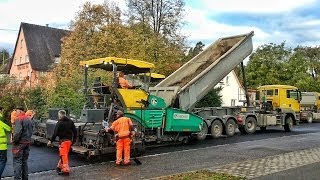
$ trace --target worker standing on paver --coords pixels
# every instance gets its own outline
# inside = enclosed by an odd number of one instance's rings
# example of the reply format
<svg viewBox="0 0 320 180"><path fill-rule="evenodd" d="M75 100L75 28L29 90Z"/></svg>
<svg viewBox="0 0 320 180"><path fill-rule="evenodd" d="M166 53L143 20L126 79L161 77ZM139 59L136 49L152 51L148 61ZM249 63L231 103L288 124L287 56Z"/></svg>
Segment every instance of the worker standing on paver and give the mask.
<svg viewBox="0 0 320 180"><path fill-rule="evenodd" d="M10 126L8 126L5 122L4 124L3 109L4 108L0 107L0 178L2 175L3 171L4 171L7 160L7 136L6 132L10 132L11 130Z"/></svg>
<svg viewBox="0 0 320 180"><path fill-rule="evenodd" d="M66 116L66 111L62 110L61 109L58 113L58 115L59 119L55 127L54 134L53 134L51 139L48 143L47 146L52 146L52 142L57 138L55 137L59 137L59 153L60 159L59 161L56 169L59 175L69 175L70 171L68 157L69 152L72 144L76 141L77 133L76 128L73 121Z"/></svg>
<svg viewBox="0 0 320 180"><path fill-rule="evenodd" d="M17 117L14 122L14 129L12 141L13 143L12 152L13 156L14 178L15 179L28 179L28 160L30 148L31 138L33 131L33 124L29 116L26 116L23 108L17 108Z"/></svg>
<svg viewBox="0 0 320 180"><path fill-rule="evenodd" d="M119 110L118 109L116 116L117 120L113 122L111 127L110 128L108 127L105 129L107 132L113 130L115 133L116 141L116 165L121 165L122 161L123 154L124 152L124 162L123 160L124 165L129 165L131 164L130 159L130 149L131 137L135 134L133 130L133 125L131 119L123 116L123 112Z"/></svg>

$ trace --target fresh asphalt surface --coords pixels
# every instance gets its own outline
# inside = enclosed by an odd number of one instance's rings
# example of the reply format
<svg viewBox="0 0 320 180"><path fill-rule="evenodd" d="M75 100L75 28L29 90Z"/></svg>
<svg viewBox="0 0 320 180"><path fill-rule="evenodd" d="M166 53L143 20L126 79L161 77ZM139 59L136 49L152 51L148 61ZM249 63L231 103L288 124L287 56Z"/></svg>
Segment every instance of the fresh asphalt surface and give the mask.
<svg viewBox="0 0 320 180"><path fill-rule="evenodd" d="M200 142L193 142L187 145L175 145L162 147L152 148L147 149L147 151L143 156L153 156L159 154L168 153L176 151L181 151L191 149L212 148L217 147L228 144L230 145L241 142L247 142L272 138L288 136L296 135L300 135L320 132L320 123L315 123L311 124L301 124L295 127L293 132L287 133L281 128L271 128L264 132L258 130L255 134L249 135L241 135L238 133L233 137L226 138L222 137L217 139L208 138L204 141ZM55 169L57 163L59 158L57 148L48 148L44 146L31 146L31 149L29 159L29 173L51 170ZM70 157L70 163L71 167L84 165L91 163L73 153ZM8 160L6 168L3 174L4 177L13 175L12 162L12 157L10 149L8 151ZM276 151L267 147L263 148L256 148L257 154L261 153L265 154L284 153L282 150ZM300 143L302 147L297 147L297 144L292 144L292 149L302 149L305 147L319 147L319 144L306 141L305 143ZM114 155L104 156L103 160L93 163L99 163L102 161L110 161L114 160ZM287 145L290 150L290 143ZM245 157L240 158L245 160ZM195 156L198 154L194 154ZM224 157L220 157L223 159Z"/></svg>

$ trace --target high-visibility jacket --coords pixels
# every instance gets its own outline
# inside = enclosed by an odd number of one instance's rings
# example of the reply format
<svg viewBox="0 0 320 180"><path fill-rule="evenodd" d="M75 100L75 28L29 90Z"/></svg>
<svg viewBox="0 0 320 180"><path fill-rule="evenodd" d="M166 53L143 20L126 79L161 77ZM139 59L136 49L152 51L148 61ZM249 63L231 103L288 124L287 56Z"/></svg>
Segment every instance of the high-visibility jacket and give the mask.
<svg viewBox="0 0 320 180"><path fill-rule="evenodd" d="M5 123L3 121L4 119L2 113L0 113L0 150L7 150L7 139L6 132L12 131L11 130L10 126L9 126Z"/></svg>
<svg viewBox="0 0 320 180"><path fill-rule="evenodd" d="M121 87L121 88L126 89L133 87L132 86L128 81L129 80L124 79L126 78L120 77L119 78L119 83Z"/></svg>
<svg viewBox="0 0 320 180"><path fill-rule="evenodd" d="M131 119L126 117L121 117L119 118L115 121L112 123L111 129L116 132L119 138L126 137L130 137L130 133L132 129L133 124L132 123Z"/></svg>

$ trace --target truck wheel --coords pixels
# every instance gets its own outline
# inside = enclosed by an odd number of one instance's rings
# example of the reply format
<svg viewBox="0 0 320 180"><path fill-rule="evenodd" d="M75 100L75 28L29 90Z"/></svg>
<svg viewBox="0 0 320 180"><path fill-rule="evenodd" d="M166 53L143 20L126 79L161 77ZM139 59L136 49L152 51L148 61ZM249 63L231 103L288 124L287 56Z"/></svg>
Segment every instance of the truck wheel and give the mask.
<svg viewBox="0 0 320 180"><path fill-rule="evenodd" d="M197 134L196 139L202 141L203 139L204 141L208 133L208 127L206 122L203 122L202 128L201 132Z"/></svg>
<svg viewBox="0 0 320 180"><path fill-rule="evenodd" d="M285 121L286 125L285 123L284 128L285 132L291 132L292 130L293 125L293 121L291 116L288 116Z"/></svg>
<svg viewBox="0 0 320 180"><path fill-rule="evenodd" d="M247 119L246 117L246 120L245 124L244 129L247 134L252 134L256 131L257 123L256 119L253 117L248 117Z"/></svg>
<svg viewBox="0 0 320 180"><path fill-rule="evenodd" d="M221 121L217 120L214 120L211 125L211 135L213 138L217 138L221 136L223 131L222 125Z"/></svg>
<svg viewBox="0 0 320 180"><path fill-rule="evenodd" d="M307 121L308 123L312 123L313 121L313 116L310 112L310 114L308 114Z"/></svg>
<svg viewBox="0 0 320 180"><path fill-rule="evenodd" d="M227 136L233 136L235 134L236 126L236 122L234 120L230 119L231 120L228 120L226 124L226 128L225 131Z"/></svg>

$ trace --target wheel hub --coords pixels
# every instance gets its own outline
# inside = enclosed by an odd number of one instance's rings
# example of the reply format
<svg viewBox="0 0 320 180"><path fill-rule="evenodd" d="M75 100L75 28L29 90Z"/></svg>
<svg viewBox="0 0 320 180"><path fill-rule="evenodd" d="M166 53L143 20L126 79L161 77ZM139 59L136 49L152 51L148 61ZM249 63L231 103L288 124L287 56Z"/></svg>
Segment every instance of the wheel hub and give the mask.
<svg viewBox="0 0 320 180"><path fill-rule="evenodd" d="M217 125L214 126L214 131L216 134L220 133L220 127Z"/></svg>

